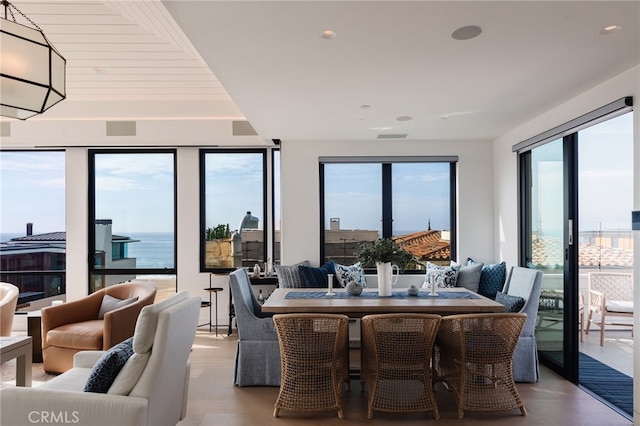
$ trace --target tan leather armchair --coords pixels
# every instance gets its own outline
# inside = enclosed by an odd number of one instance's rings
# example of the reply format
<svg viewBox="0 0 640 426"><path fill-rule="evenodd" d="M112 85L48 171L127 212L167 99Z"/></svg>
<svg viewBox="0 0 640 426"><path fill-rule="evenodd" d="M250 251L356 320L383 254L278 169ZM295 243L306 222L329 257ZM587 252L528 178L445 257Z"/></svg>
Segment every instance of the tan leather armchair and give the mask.
<svg viewBox="0 0 640 426"><path fill-rule="evenodd" d="M132 336L138 316L142 308L153 303L155 298L156 288L153 284L140 282L114 285L98 291L82 299L42 309L42 348L44 367L45 372L63 373L73 367L73 354L85 350L106 350ZM98 319L105 294L117 299L125 300L137 296L136 301L105 313L103 319Z"/></svg>
<svg viewBox="0 0 640 426"><path fill-rule="evenodd" d="M0 282L0 336L11 336L13 321L19 294L19 289L15 285L4 282Z"/></svg>

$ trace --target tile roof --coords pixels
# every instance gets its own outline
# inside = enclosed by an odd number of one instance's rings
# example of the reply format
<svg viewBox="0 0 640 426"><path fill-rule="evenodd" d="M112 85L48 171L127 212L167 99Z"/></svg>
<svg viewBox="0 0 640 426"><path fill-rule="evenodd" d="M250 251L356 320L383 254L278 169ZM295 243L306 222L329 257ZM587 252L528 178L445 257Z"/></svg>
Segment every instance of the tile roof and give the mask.
<svg viewBox="0 0 640 426"><path fill-rule="evenodd" d="M428 230L404 235L392 238L396 243L406 250L410 252L420 260L448 260L451 258L450 249L450 241L442 240L441 231Z"/></svg>

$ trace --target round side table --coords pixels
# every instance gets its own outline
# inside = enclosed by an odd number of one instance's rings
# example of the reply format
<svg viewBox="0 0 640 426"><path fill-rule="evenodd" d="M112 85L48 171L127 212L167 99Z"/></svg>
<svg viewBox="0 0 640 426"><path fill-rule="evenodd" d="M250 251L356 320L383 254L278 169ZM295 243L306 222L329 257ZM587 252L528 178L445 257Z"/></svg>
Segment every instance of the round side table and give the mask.
<svg viewBox="0 0 640 426"><path fill-rule="evenodd" d="M209 325L209 330L211 333L213 324L212 321L212 293L216 294L215 295L215 331L217 337L218 331L218 295L217 297L218 292L224 289L220 287L208 287L203 290L209 293L209 302L202 302L201 307L207 307L208 305L209 311L209 323L199 324L198 327Z"/></svg>

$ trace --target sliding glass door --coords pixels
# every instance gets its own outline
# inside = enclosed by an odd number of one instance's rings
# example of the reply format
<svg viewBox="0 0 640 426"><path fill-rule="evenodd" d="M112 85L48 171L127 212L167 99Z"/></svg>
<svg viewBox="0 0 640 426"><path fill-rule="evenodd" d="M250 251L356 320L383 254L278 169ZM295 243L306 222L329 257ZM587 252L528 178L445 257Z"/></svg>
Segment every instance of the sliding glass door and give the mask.
<svg viewBox="0 0 640 426"><path fill-rule="evenodd" d="M570 220L565 201L569 199L565 172L567 165L565 158L565 139L560 138L533 149L521 157L522 168L525 173L523 184L525 191L524 203L523 238L524 244L522 264L543 272L544 276L538 316L538 326L536 332L536 338L540 356L561 369L565 366L565 329L567 325L564 320L564 289L565 269L569 269L567 256L570 243L568 225Z"/></svg>
<svg viewBox="0 0 640 426"><path fill-rule="evenodd" d="M621 109L605 112L595 111L575 120L572 127L546 132L555 136L524 142L513 148L519 152L521 204L520 208L521 238L520 264L544 272L536 329L536 339L541 362L568 379L591 391L623 414L632 417L633 335L624 318L615 318L615 326L599 324L602 315L593 277L597 275L610 274L605 280L615 280L615 287L621 287L620 280L626 280L632 295L633 241L631 226L631 211L633 207L633 126L629 98L624 98ZM604 296L612 300L622 300L621 292Z"/></svg>

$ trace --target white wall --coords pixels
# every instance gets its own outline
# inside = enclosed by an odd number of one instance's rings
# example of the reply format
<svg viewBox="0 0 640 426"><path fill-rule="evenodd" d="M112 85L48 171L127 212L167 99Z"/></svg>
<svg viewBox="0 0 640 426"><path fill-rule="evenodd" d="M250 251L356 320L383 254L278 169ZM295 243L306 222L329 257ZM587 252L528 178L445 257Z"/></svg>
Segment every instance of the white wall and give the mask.
<svg viewBox="0 0 640 426"><path fill-rule="evenodd" d="M518 257L518 196L517 155L511 151L513 145L623 97L633 95L636 105L640 102L640 66L637 66L583 93L536 118L515 128L495 141L493 149L494 170L495 216L495 226L498 231L495 249L496 258L503 259L509 264L516 264ZM640 136L640 106L634 110L634 209L640 211ZM640 426L640 356L634 356L634 425ZM636 232L634 240L634 268L635 304L640 305L640 232ZM640 339L634 339L634 353L640 354ZM640 316L635 316L634 321L637 330L640 325Z"/></svg>
<svg viewBox="0 0 640 426"><path fill-rule="evenodd" d="M308 258L314 266L319 263L320 250L319 233L319 156L400 156L459 155L459 160L457 168L458 176L458 259L466 261L467 256L480 261L492 261L494 243L492 154L490 141L379 141L375 140L358 142L292 141L281 141L281 182L282 264L292 264Z"/></svg>

